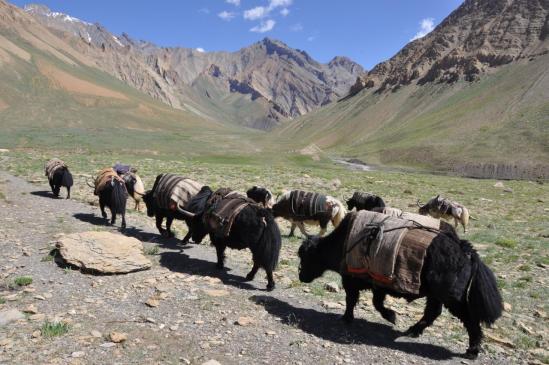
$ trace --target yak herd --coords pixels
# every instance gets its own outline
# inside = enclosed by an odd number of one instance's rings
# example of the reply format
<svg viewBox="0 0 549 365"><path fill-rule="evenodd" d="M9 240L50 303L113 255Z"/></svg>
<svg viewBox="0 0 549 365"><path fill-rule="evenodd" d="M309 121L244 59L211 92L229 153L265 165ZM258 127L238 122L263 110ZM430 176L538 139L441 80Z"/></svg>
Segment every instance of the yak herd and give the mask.
<svg viewBox="0 0 549 365"><path fill-rule="evenodd" d="M273 272L276 268L282 243L280 230L275 219L281 217L291 222L291 236L297 226L305 238L298 251L300 281L310 283L328 270L339 272L346 295L346 309L342 319L349 323L354 319L353 310L359 300L359 291L367 289L373 292L373 305L384 319L395 324L396 312L384 306L386 296L402 297L410 301L426 296L426 305L422 318L403 334L417 337L441 315L443 305L462 322L469 335L469 345L465 356L475 359L479 354L482 337L481 322L491 326L502 314L502 301L493 273L482 261L470 242L459 238L456 228L460 223L466 232L470 212L463 205L437 196L422 206L418 201L419 215L386 206L382 198L370 193L356 192L346 201L347 207L333 197L299 190L283 192L276 199L268 189L256 185L243 194L228 188L213 190L208 186L188 178L172 174L159 174L151 190L146 191L135 169L125 165L117 164L99 172L93 184L88 183L98 197L102 215L106 220L105 206L111 210L111 224L116 223L116 216L120 215L122 220L121 229L126 227L125 214L128 195L134 199L137 211L141 200L145 202L147 216L156 218L156 226L163 237L174 237L171 226L174 219L185 221L189 229L183 241L200 243L207 235L217 254L217 268L223 268L226 248L241 249L250 248L254 264L245 279L252 280L261 267L267 274L267 290L274 290ZM57 198L61 186L67 187L67 199L74 181L65 163L57 158L46 162L45 169L53 193ZM305 224L316 224L320 226L320 234L316 236L308 235ZM330 221L335 229L325 237L326 228ZM454 226L438 219L454 219ZM165 218L166 228L161 227Z"/></svg>

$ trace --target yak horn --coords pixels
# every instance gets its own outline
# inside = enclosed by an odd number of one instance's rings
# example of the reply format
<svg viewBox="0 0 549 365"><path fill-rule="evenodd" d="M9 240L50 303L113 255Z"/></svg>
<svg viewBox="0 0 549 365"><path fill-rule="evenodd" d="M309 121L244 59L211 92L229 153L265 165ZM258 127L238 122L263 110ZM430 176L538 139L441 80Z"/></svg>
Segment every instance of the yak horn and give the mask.
<svg viewBox="0 0 549 365"><path fill-rule="evenodd" d="M192 218L196 215L193 213L183 209L178 205L177 204L177 209L180 213L189 218Z"/></svg>
<svg viewBox="0 0 549 365"><path fill-rule="evenodd" d="M417 203L417 206L421 208L422 206L419 199L418 198L416 205Z"/></svg>
<svg viewBox="0 0 549 365"><path fill-rule="evenodd" d="M88 179L87 181L86 179L86 183L89 187L94 188L95 188L95 186L90 184Z"/></svg>
<svg viewBox="0 0 549 365"><path fill-rule="evenodd" d="M146 195L146 193L142 193L135 191L134 192L134 193L140 196L142 196Z"/></svg>

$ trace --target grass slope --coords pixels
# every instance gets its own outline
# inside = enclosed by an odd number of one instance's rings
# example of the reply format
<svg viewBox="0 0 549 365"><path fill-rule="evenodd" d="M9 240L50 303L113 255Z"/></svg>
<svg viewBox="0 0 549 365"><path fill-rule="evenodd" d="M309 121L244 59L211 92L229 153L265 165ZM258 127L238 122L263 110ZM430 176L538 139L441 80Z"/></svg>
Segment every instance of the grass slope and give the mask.
<svg viewBox="0 0 549 365"><path fill-rule="evenodd" d="M276 132L284 139L291 139L302 146L312 143L337 154L357 157L373 163L438 167L443 169L450 168L456 163L479 162L510 163L540 162L549 165L549 70L547 66L549 54L532 61L508 66L473 83L427 85L422 87L411 85L391 94L378 95L366 90L354 97L334 104L284 125Z"/></svg>

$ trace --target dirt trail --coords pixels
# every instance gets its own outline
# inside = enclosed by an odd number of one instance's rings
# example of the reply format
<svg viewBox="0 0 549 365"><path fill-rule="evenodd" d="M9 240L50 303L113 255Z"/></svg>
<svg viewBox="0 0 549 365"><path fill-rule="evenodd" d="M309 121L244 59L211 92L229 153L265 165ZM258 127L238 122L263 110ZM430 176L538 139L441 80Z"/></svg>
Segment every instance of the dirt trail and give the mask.
<svg viewBox="0 0 549 365"><path fill-rule="evenodd" d="M2 247L0 278L4 285L0 289L0 297L7 299L0 307L0 311L12 308L22 310L32 304L36 307L38 314L0 328L0 364L71 364L202 363L212 358L223 364L252 363L308 364L363 363L385 364L470 363L458 356L466 349L466 334L452 343L444 343L440 333L444 331L444 322L429 329L418 339L396 337L422 313L415 309L402 314L396 329L383 321L368 302L361 302L354 325L346 326L338 319L344 309L339 302L322 305L318 297L304 292L303 287L290 285L296 278L295 266L278 272L278 285L274 292L265 292L266 279L261 271L251 284L241 281L251 265L249 252L229 251L226 264L231 270L220 272L214 268L215 250L207 245L177 246L177 240L164 240L158 236L152 220L141 214L129 214L127 234L143 240L146 248L159 247L158 254L149 256L153 262L152 270L119 276L93 276L62 268L46 258L56 234L93 230L117 230L104 225L97 208L76 201L52 198L46 187L33 185L0 171L0 240ZM46 320L66 321L71 325L68 333L58 337L44 338L36 333ZM21 275L33 276L33 283L25 288L10 289L5 285ZM505 363L505 354L500 353L482 353L480 363ZM129 338L121 344L112 344L105 336L112 331L125 332ZM144 304L155 293L161 297L159 307L150 307ZM284 247L282 258L295 255L295 247ZM241 319L243 326L234 323L241 317L250 317Z"/></svg>

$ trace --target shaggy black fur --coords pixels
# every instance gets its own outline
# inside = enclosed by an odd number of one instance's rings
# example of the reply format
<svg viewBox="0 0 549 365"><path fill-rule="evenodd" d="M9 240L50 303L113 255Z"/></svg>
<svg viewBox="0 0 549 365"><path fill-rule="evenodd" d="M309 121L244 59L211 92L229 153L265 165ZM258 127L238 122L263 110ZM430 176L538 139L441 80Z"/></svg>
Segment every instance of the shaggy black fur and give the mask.
<svg viewBox="0 0 549 365"><path fill-rule="evenodd" d="M354 208L357 210L372 210L375 208L384 208L386 205L382 198L376 195L367 193L355 192L351 198L347 200L348 211Z"/></svg>
<svg viewBox="0 0 549 365"><path fill-rule="evenodd" d="M109 208L111 212L111 218L110 225L115 225L117 213L122 216L122 221L121 228L124 229L126 228L125 212L126 208L126 204L128 196L126 188L124 183L113 179L110 183L106 184L104 189L99 192L99 202L101 211L103 218L107 219L107 215L105 211L105 207Z"/></svg>
<svg viewBox="0 0 549 365"><path fill-rule="evenodd" d="M208 210L207 200L213 193L211 189L206 186L191 200L188 206L196 214L192 220L192 237L194 242L201 242L204 237L209 234L211 243L215 246L217 254L217 266L220 270L224 267L225 251L227 247L239 250L249 248L252 253L254 265L245 278L249 281L253 280L260 267L266 271L268 281L267 290L273 290L275 286L273 271L277 267L281 245L281 237L279 229L270 210L254 204L246 206L236 217L228 237L223 236L221 232L211 230L204 220L204 212Z"/></svg>
<svg viewBox="0 0 549 365"><path fill-rule="evenodd" d="M249 198L260 204L264 205L267 208L268 204L272 198L272 195L269 190L263 187L253 186L253 187L249 189L246 193L248 198Z"/></svg>
<svg viewBox="0 0 549 365"><path fill-rule="evenodd" d="M152 190L147 191L143 197L143 201L145 202L147 209L147 215L150 217L156 217L156 226L159 232L163 237L170 238L175 236L171 230L171 226L174 219L185 221L188 227L188 232L181 242L184 244L188 243L192 235L192 228L189 219L183 215L178 211L173 211L168 209L162 208L157 205L156 200L153 195L157 188L158 182L163 175L164 174L159 174L156 179ZM197 212L187 204L184 209L190 212ZM166 218L166 229L162 228L163 219Z"/></svg>
<svg viewBox="0 0 549 365"><path fill-rule="evenodd" d="M73 185L73 179L72 175L68 169L66 166L59 168L54 172L53 177L49 181L50 186L53 193L55 197L59 197L60 189L63 185L67 190L67 199L71 198L70 197L70 190Z"/></svg>
<svg viewBox="0 0 549 365"><path fill-rule="evenodd" d="M409 295L395 292L389 289L381 287L368 278L351 276L342 270L344 264L343 247L346 234L349 228L350 217L348 214L341 224L329 235L323 238L315 237L305 239L299 250L300 264L299 277L302 282L310 282L319 277L327 270L339 272L342 276L343 286L346 292L346 309L342 319L350 323L353 319L353 310L359 298L359 290L372 289L374 306L386 320L394 324L397 316L393 310L384 307L384 300L386 295L401 297L411 301L421 297L427 297L427 302L423 317L414 325L403 334L416 337L420 335L426 327L430 326L441 313L443 304L455 316L462 321L469 335L469 346L465 355L470 358L476 358L481 348L482 332L480 323L492 324L502 314L502 301L494 275L482 261L469 242L459 238L451 233L443 232L437 235L428 249L421 275L420 295Z"/></svg>

